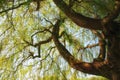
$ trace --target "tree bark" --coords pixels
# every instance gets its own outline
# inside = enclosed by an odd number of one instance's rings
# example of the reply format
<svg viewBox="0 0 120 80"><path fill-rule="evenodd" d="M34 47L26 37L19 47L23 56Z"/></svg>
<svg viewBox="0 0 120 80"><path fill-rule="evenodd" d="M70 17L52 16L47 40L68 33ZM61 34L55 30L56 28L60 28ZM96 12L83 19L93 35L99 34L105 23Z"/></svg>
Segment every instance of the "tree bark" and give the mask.
<svg viewBox="0 0 120 80"><path fill-rule="evenodd" d="M91 63L87 63L82 61L76 60L70 53L60 42L58 39L59 34L59 25L60 27L59 21L56 23L53 29L53 40L59 52L64 59L68 62L70 66L77 70L87 73L101 76L105 77L111 80L120 80L120 23L114 21L114 19L116 19L120 12L120 0L115 0L116 3L115 8L113 11L113 12L106 16L102 19L95 19L83 16L82 14L78 13L73 10L62 0L53 0L54 2L66 15L67 16L75 23L79 26L85 28L93 30L99 30L103 31L105 38L106 44L102 44L101 46L102 48L100 49L101 54L107 55L103 57L105 58L105 59L101 61L95 61ZM108 49L107 50L107 51L104 50ZM106 46L108 47L105 47Z"/></svg>
<svg viewBox="0 0 120 80"><path fill-rule="evenodd" d="M113 72L112 75L112 80L120 80L120 73L117 73Z"/></svg>
<svg viewBox="0 0 120 80"><path fill-rule="evenodd" d="M53 40L58 50L61 55L68 63L71 67L77 70L81 71L85 73L97 75L105 77L111 80L119 80L120 78L120 63L119 65L120 57L119 51L120 49L120 41L119 36L117 40L117 37L116 37L111 36L111 33L109 37L108 35L108 50L107 59L103 61L95 61L91 63L84 62L76 59L75 58L61 43L58 39L59 37L59 28L61 24L61 22L59 19L54 26L52 34Z"/></svg>

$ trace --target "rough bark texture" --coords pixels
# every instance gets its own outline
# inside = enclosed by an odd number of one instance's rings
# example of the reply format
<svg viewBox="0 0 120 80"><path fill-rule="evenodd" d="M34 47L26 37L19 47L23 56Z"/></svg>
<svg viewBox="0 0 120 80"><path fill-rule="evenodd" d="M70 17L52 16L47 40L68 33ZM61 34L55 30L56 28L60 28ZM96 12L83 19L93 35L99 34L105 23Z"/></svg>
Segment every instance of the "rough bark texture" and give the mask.
<svg viewBox="0 0 120 80"><path fill-rule="evenodd" d="M113 78L113 80L120 80L120 35L119 37L120 33L120 25L117 24L119 23L114 24L113 22L111 25L115 26L111 28L113 29L108 29L106 35L106 36L108 40L108 45L107 43L108 47L108 55L107 53L108 57L107 55L108 58L107 58L109 62L110 65L108 66L111 66L111 75ZM110 25L109 26L110 28Z"/></svg>
<svg viewBox="0 0 120 80"><path fill-rule="evenodd" d="M72 68L73 66L73 68L86 73L98 75L105 77L111 80L120 80L120 47L120 25L119 23L114 21L114 19L116 19L120 12L120 0L115 0L115 4L116 3L114 11L110 13L110 14L106 16L102 19L95 19L87 17L84 16L78 13L73 10L62 0L53 0L54 2L66 15L67 16L75 23L79 26L85 28L87 28L93 30L99 30L103 31L104 35L105 36L103 41L107 42L106 43L106 44L99 45L101 49L100 54L100 55L104 56L102 60L97 59L99 60L93 59L95 60L91 63L88 63L80 61L75 59L66 48L62 45L58 39L59 33L60 20L57 21L53 29L53 40L59 52L64 59L69 63ZM107 52L105 51L107 48ZM105 57L106 54L106 59ZM108 47L105 47L106 46Z"/></svg>

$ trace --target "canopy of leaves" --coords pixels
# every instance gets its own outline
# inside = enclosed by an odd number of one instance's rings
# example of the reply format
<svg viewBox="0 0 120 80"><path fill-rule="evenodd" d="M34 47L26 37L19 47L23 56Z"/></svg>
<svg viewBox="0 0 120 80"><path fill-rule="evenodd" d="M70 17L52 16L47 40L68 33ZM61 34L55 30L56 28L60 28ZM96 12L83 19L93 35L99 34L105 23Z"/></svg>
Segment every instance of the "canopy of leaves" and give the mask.
<svg viewBox="0 0 120 80"><path fill-rule="evenodd" d="M97 44L98 42L98 37L89 30L82 28L76 26L78 25L75 24L58 9L52 0L44 0L40 2L40 9L36 11L37 4L35 1L29 0L0 0L0 80L18 80L16 79L23 80L55 80L88 80L88 78L82 79L86 76L88 77L91 75L85 74L84 74L73 69L65 62L59 54L51 38L51 33L53 26L55 23L57 19L65 18L64 22L60 28L60 40L65 47L78 59L80 59L84 61L91 62L94 60L92 59L97 57L99 53L99 48L98 46L94 46L89 48L86 47L90 45ZM75 2L72 7L75 11L79 12L86 16L100 18L112 11L114 3L113 0L75 0ZM97 79L96 78L97 77L93 77L89 79L92 80L96 80ZM67 3L69 3L68 0L63 0ZM104 80L100 77L101 78L97 80ZM43 43L41 43L45 41L47 42Z"/></svg>

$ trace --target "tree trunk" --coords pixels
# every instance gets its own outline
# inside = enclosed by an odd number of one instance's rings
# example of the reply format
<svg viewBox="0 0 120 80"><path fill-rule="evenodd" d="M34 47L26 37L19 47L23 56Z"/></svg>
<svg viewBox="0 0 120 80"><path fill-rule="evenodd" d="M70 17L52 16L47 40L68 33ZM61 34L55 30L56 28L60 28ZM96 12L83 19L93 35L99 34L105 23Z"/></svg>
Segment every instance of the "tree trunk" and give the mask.
<svg viewBox="0 0 120 80"><path fill-rule="evenodd" d="M112 75L112 80L120 80L120 73L113 72Z"/></svg>
<svg viewBox="0 0 120 80"><path fill-rule="evenodd" d="M106 27L108 27L106 35L108 42L107 44L108 48L107 58L109 63L109 65L111 68L111 72L112 80L120 80L120 24L118 23L114 23L114 22L110 24Z"/></svg>

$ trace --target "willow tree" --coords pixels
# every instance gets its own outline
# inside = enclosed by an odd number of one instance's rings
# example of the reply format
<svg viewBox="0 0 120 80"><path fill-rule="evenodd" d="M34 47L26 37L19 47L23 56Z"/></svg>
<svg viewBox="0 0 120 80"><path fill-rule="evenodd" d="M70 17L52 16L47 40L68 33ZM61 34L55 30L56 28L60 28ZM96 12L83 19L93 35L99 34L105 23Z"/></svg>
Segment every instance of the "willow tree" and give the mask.
<svg viewBox="0 0 120 80"><path fill-rule="evenodd" d="M119 55L120 47L120 24L116 21L114 20L119 16L120 8L120 2L119 0L115 0L114 9L106 16L101 19L91 18L85 16L81 14L76 12L72 7L71 5L73 5L75 1L69 0L69 4L67 4L63 1L59 0L53 0L58 7L75 23L80 26L88 29L97 31L98 30L102 31L102 33L96 33L100 38L99 43L100 49L100 53L97 59L93 59L95 60L91 63L88 63L76 60L65 48L59 41L57 35L58 37L59 28L56 28L59 27L59 22L57 25L56 23L55 29L56 27L55 31L56 32L53 38L57 48L58 48L59 52L68 63L74 68L80 71L81 71L92 74L99 75L106 77L109 79L115 80L119 80L120 78L120 63L119 65L120 58L119 60L120 54Z"/></svg>
<svg viewBox="0 0 120 80"><path fill-rule="evenodd" d="M56 5L54 8L58 7L59 8L61 12L57 12L61 14L58 19L58 17L52 15L53 20L49 20L45 18L43 19L47 22L50 23L50 26L41 31L38 30L36 33L34 29L33 31L31 30L35 28L34 27L30 28L28 28L29 30L27 31L35 32L31 37L30 35L31 40L27 39L27 37L24 37L21 42L25 43L23 45L22 49L25 49L29 51L29 57L31 56L33 59L37 57L41 57L40 51L42 43L43 44L45 44L49 42L54 42L55 46L65 61L67 61L70 66L75 69L82 72L90 74L102 76L107 78L111 80L119 80L120 78L120 63L119 65L120 57L119 50L120 52L120 25L119 21L120 21L119 15L120 11L120 0L103 0L105 1L99 0L65 0L53 0L53 1ZM68 27L70 27L63 23L65 23L66 18L71 20L71 21L77 25L72 28L80 27L83 28L90 30L94 34L96 35L98 39L98 43L96 44L89 45L81 49L91 48L94 47L99 46L99 54L97 58L94 58L92 62L86 62L75 57L67 48L65 44L64 45L64 41L60 40L62 36L65 40L65 36L62 35L68 34L64 31L66 30L61 30L61 26L62 28L64 24ZM18 8L24 5L27 5L27 10L29 10L29 7L33 5L30 4L33 3L37 6L34 7L36 11L42 10L41 5L44 6L46 5L43 3L44 4L41 3L48 0L32 0L24 1L4 0L0 2L2 4L0 13L9 13L9 11L16 9L16 12ZM48 36L51 36L45 40L34 43L34 39L35 41L36 39L32 38L39 33L46 32L47 32ZM13 19L8 19L12 25L15 32L20 31L22 35L24 35L22 31L23 30L16 30L20 28L16 27L16 26L20 25L16 22L14 21L15 12L13 16ZM32 52L25 48L28 46L36 47L38 51L38 55L34 55ZM26 15L27 11L23 14L21 15ZM6 6L4 5L9 4L10 6ZM11 2L13 2L13 5L11 6ZM53 13L49 11L48 9L48 13ZM51 15L44 15L47 16L51 16ZM1 33L4 34L5 34L5 32ZM24 7L22 10L24 11ZM26 20L26 22L30 22L28 21ZM31 23L35 23L37 22L33 22ZM41 21L43 20L38 19ZM5 29L8 30L9 28ZM16 25L13 24L17 23L16 24ZM76 43L79 44L79 42ZM22 63L24 61L23 59ZM22 25L23 26L26 24Z"/></svg>
<svg viewBox="0 0 120 80"><path fill-rule="evenodd" d="M54 35L53 39L59 52L63 57L71 66L72 67L80 71L84 71L83 72L92 74L99 75L106 77L111 80L119 80L120 78L120 63L119 65L120 58L119 60L120 54L119 55L120 47L120 36L119 38L120 32L120 23L115 20L119 16L120 10L120 1L118 0L114 0L113 2L115 3L114 6L113 10L108 14L102 18L101 19L97 18L98 19L94 18L87 17L75 11L73 7L73 10L71 5L74 5L75 0L69 0L69 4L65 3L64 1L58 0L53 0L58 7L75 23L81 27L83 27L88 29L97 31L98 30L102 32L100 33L95 33L101 38L99 39L100 53L97 59L93 59L95 60L91 63L88 63L77 60L71 55L59 41L57 36L59 31L57 27L60 25L58 24L56 24L55 29L54 29L56 33L55 34L57 35ZM87 2L91 2L93 1L89 1Z"/></svg>

